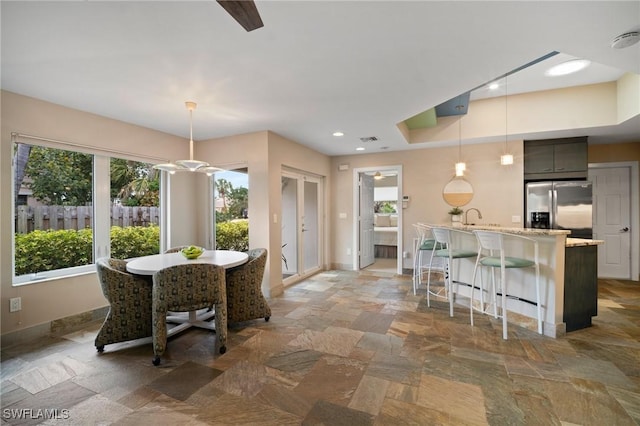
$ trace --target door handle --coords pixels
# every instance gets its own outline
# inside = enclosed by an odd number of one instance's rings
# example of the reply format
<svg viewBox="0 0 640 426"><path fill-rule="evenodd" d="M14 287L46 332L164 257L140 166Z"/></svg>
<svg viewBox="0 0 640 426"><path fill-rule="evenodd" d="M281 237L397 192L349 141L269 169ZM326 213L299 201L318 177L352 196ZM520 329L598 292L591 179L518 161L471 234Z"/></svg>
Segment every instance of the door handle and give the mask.
<svg viewBox="0 0 640 426"><path fill-rule="evenodd" d="M625 227L621 229L620 232L627 232L629 231L629 227Z"/></svg>
<svg viewBox="0 0 640 426"><path fill-rule="evenodd" d="M304 228L303 227L301 231L303 232L307 232L308 231Z"/></svg>

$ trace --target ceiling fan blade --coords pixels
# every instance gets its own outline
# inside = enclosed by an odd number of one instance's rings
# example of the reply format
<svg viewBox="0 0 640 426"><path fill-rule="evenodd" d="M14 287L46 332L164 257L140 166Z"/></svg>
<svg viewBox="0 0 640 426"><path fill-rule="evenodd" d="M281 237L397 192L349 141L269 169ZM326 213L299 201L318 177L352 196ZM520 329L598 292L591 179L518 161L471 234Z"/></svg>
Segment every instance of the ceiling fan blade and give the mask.
<svg viewBox="0 0 640 426"><path fill-rule="evenodd" d="M247 32L260 28L264 26L254 1L248 0L241 0L237 1L231 0L216 0Z"/></svg>

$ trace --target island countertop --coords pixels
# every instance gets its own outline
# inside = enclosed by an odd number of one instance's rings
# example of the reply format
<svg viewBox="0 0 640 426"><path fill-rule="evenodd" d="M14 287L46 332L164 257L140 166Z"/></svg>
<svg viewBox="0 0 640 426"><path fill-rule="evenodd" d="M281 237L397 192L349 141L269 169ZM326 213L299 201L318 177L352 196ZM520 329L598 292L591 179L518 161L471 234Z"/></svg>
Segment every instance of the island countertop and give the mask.
<svg viewBox="0 0 640 426"><path fill-rule="evenodd" d="M455 229L468 231L479 230L493 231L528 236L545 236L570 235L570 230L550 229L530 228L514 227L505 227L494 225L456 225L446 224L444 225L432 225L434 226L438 226Z"/></svg>
<svg viewBox="0 0 640 426"><path fill-rule="evenodd" d="M462 225L458 226L450 225L440 225L440 226L467 231L482 230L493 231L526 236L552 236L565 235L567 236L565 246L568 247L589 246L605 244L603 240L577 238L569 237L570 231L566 230L512 227L504 227L493 225Z"/></svg>
<svg viewBox="0 0 640 426"><path fill-rule="evenodd" d="M573 238L567 237L566 242L566 247L567 247L590 246L604 244L603 240L586 239L578 238Z"/></svg>

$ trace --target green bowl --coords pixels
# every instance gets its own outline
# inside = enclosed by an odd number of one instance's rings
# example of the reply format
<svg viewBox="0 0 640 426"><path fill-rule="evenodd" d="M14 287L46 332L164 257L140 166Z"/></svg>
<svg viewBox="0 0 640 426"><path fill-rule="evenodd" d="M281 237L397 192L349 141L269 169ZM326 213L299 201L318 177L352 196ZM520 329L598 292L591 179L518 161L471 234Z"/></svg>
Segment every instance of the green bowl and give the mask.
<svg viewBox="0 0 640 426"><path fill-rule="evenodd" d="M201 256L204 252L203 248L198 251L186 252L185 253L184 249L179 252L186 258L189 259L196 259Z"/></svg>

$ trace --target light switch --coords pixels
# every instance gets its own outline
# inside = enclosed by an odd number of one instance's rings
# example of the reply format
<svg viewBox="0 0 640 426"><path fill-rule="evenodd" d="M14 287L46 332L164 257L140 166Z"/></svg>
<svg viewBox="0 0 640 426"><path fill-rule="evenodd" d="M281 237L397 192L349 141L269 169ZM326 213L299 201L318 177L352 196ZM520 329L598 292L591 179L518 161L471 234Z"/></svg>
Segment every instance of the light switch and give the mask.
<svg viewBox="0 0 640 426"><path fill-rule="evenodd" d="M339 218L341 219L345 219L347 218L347 214L345 213L339 213Z"/></svg>

